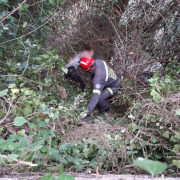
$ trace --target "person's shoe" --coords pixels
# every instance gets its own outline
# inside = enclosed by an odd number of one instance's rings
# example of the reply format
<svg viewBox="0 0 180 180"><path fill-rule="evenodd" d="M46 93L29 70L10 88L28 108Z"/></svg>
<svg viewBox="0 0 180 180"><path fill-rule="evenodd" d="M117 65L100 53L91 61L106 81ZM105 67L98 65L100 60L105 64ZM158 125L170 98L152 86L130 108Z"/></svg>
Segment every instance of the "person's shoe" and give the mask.
<svg viewBox="0 0 180 180"><path fill-rule="evenodd" d="M84 92L86 87L87 86L82 86L82 92Z"/></svg>
<svg viewBox="0 0 180 180"><path fill-rule="evenodd" d="M103 111L103 113L107 113L110 109L110 107L109 107Z"/></svg>
<svg viewBox="0 0 180 180"><path fill-rule="evenodd" d="M99 115L101 115L106 113L110 110L109 106L107 109L103 110L99 110L98 116Z"/></svg>

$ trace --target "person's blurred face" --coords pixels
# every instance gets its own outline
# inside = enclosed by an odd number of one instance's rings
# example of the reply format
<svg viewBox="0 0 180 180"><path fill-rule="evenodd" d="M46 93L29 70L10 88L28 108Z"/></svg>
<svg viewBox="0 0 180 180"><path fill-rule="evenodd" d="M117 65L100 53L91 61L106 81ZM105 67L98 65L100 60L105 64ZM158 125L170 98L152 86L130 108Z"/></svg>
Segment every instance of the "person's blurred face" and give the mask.
<svg viewBox="0 0 180 180"><path fill-rule="evenodd" d="M92 50L83 50L82 52L83 56L92 57L93 57L94 53L94 51Z"/></svg>

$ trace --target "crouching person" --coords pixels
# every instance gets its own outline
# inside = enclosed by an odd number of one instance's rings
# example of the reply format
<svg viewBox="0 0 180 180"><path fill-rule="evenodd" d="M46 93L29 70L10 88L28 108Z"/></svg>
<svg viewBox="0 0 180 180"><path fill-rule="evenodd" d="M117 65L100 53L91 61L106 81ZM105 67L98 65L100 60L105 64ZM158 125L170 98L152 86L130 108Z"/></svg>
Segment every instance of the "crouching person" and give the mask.
<svg viewBox="0 0 180 180"><path fill-rule="evenodd" d="M109 68L107 64L103 61L98 59L96 60L90 57L86 57L81 57L80 61L80 65L83 70L90 73L90 76L93 80L93 95L88 105L87 104L87 108L81 115L81 120L85 119L88 115L89 116L96 106L97 104L99 107L100 111L104 113L105 112L109 111L110 109L109 102L108 104L107 99L117 93L121 86L120 79L116 74L113 69Z"/></svg>

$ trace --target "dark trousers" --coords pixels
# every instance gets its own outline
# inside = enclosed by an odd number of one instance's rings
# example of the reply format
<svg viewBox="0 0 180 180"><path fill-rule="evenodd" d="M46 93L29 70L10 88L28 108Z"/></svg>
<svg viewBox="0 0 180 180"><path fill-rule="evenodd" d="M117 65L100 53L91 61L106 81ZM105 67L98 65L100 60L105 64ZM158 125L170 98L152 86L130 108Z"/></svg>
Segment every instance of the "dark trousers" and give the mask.
<svg viewBox="0 0 180 180"><path fill-rule="evenodd" d="M76 70L74 66L71 66L67 68L68 70L67 74L65 74L65 78L68 79L72 86L74 84L70 81L72 80L77 83L79 84L83 91L84 91L85 87L85 84L82 78L77 69Z"/></svg>
<svg viewBox="0 0 180 180"><path fill-rule="evenodd" d="M107 98L108 99L118 92L119 88L120 90L121 85L116 86L118 87L106 87L102 92L99 99L98 106L100 110L100 111L105 112L109 110L109 103L107 102Z"/></svg>

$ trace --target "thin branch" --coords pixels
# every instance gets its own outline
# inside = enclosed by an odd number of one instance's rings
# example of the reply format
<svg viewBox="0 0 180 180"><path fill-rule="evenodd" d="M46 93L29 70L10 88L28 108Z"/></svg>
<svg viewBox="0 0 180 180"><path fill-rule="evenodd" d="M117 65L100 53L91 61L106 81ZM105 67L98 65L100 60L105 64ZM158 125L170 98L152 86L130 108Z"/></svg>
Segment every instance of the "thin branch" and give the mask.
<svg viewBox="0 0 180 180"><path fill-rule="evenodd" d="M11 106L10 106L6 115L1 121L0 123L1 125L10 113L11 111Z"/></svg>
<svg viewBox="0 0 180 180"><path fill-rule="evenodd" d="M26 36L36 31L45 25L56 16L63 10L61 8L57 13L50 18L44 23L38 27L31 31L19 37L5 41L6 42L1 42L0 45L10 42L17 40Z"/></svg>
<svg viewBox="0 0 180 180"><path fill-rule="evenodd" d="M23 71L21 75L1 75L0 77L8 77L6 76L11 77L19 77L23 75L28 67L30 57L30 53L27 60L27 65L25 69Z"/></svg>
<svg viewBox="0 0 180 180"><path fill-rule="evenodd" d="M34 81L30 79L23 77L19 77L19 79L24 79L28 81L33 82L39 84L43 86L49 87L50 86L37 81Z"/></svg>
<svg viewBox="0 0 180 180"><path fill-rule="evenodd" d="M99 174L99 167L97 165L96 172L96 180L98 180Z"/></svg>
<svg viewBox="0 0 180 180"><path fill-rule="evenodd" d="M173 56L171 55L168 56L163 59L160 59L148 61L143 63L131 65L132 66L127 67L127 69L129 69L136 66L140 66L150 64L157 62L161 62L165 61ZM178 52L173 55L175 56L180 55L180 52Z"/></svg>
<svg viewBox="0 0 180 180"><path fill-rule="evenodd" d="M13 10L15 11L13 11L9 14L3 19L0 21L1 24L4 20L5 20L15 12L28 0L24 0L16 9Z"/></svg>
<svg viewBox="0 0 180 180"><path fill-rule="evenodd" d="M25 72L28 67L29 64L30 54L29 54L27 62L27 64L24 70L20 76L22 76Z"/></svg>
<svg viewBox="0 0 180 180"><path fill-rule="evenodd" d="M10 113L11 111L12 103L7 100L6 98L2 97L6 102L10 104L9 107L8 111L4 118L3 118L0 123L1 125Z"/></svg>
<svg viewBox="0 0 180 180"><path fill-rule="evenodd" d="M39 3L42 3L46 1L47 0L41 0L43 1L39 1L34 3L28 6L33 6Z"/></svg>
<svg viewBox="0 0 180 180"><path fill-rule="evenodd" d="M8 159L14 161L23 165L25 165L33 167L37 166L37 164L29 163L31 162L22 161L9 157L5 155L0 155L1 159L2 158Z"/></svg>
<svg viewBox="0 0 180 180"><path fill-rule="evenodd" d="M27 150L20 156L19 160L22 160L23 158L29 151L33 141L33 137L31 136L30 135L30 140Z"/></svg>

